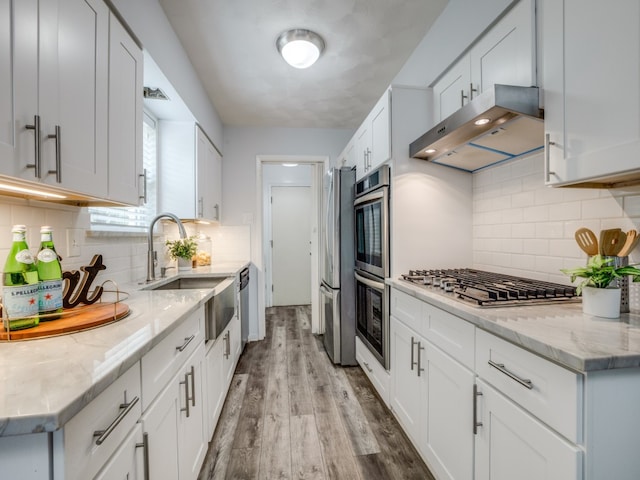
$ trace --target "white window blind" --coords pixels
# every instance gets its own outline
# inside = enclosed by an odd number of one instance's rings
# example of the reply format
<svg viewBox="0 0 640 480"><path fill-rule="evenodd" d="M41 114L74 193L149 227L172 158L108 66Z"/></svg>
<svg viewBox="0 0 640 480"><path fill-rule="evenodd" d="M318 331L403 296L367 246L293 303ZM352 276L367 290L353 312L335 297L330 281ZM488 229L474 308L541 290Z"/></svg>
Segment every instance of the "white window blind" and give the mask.
<svg viewBox="0 0 640 480"><path fill-rule="evenodd" d="M147 195L147 202L138 207L89 207L91 229L103 231L125 231L134 232L147 230L150 222L156 216L157 192L157 122L145 112L143 126L143 167L146 173Z"/></svg>

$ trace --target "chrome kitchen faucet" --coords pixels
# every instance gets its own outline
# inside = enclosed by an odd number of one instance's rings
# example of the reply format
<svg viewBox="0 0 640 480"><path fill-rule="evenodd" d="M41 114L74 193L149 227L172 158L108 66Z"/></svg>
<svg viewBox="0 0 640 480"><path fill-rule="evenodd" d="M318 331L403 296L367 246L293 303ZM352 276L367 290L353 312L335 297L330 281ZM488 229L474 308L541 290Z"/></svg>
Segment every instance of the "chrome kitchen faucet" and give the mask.
<svg viewBox="0 0 640 480"><path fill-rule="evenodd" d="M180 238L184 239L187 238L186 230L178 217L171 213L165 212L158 215L151 221L148 234L148 245L147 268L147 275L146 282L150 282L155 280L155 272L156 256L153 247L153 233L154 227L157 221L163 218L167 218L172 220L177 224L179 232Z"/></svg>

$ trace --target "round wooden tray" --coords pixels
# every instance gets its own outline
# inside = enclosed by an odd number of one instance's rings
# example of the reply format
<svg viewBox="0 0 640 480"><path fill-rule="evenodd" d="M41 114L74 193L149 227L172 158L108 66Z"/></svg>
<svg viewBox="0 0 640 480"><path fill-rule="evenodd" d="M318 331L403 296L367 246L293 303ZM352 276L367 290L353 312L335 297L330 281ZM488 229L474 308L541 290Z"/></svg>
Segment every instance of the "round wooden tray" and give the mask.
<svg viewBox="0 0 640 480"><path fill-rule="evenodd" d="M0 325L0 341L28 340L71 333L100 326L117 321L127 316L130 312L129 306L121 302L115 303L100 303L72 308L72 311L63 312L62 317L54 320L46 321L40 321L39 325L35 327L7 332L3 325Z"/></svg>

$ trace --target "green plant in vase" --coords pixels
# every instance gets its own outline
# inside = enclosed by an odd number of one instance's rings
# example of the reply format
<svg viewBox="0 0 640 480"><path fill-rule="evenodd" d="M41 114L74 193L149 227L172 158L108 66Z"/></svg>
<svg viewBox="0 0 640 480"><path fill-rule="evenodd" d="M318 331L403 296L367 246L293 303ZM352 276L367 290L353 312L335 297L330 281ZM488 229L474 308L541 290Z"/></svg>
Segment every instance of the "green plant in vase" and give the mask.
<svg viewBox="0 0 640 480"><path fill-rule="evenodd" d="M614 258L606 258L600 255L596 255L589 258L586 267L581 267L570 269L561 269L562 272L570 276L571 282L573 282L578 278L585 278L577 286L576 290L578 295L580 295L584 287L607 288L616 280L625 276L631 276L633 282L640 282L640 270L633 265L617 267L613 265Z"/></svg>
<svg viewBox="0 0 640 480"><path fill-rule="evenodd" d="M197 251L197 243L194 237L189 237L185 238L181 238L176 240L167 240L165 243L168 248L168 253L171 258L180 261L181 259L191 265L192 259L195 255Z"/></svg>

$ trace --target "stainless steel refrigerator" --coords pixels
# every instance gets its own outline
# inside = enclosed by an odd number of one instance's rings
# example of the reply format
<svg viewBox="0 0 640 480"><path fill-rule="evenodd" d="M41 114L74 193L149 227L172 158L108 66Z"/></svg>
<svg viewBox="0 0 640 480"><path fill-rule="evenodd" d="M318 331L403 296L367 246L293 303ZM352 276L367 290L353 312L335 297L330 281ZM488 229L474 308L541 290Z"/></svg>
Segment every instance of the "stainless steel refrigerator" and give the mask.
<svg viewBox="0 0 640 480"><path fill-rule="evenodd" d="M355 312L355 287L354 270L355 260L354 249L355 245L354 232L354 197L355 169L343 167L328 170L324 176L323 229L323 242L322 250L324 258L322 282L320 287L321 299L321 317L325 327L324 338L324 346L333 363L345 365L356 365L355 350L356 321Z"/></svg>

